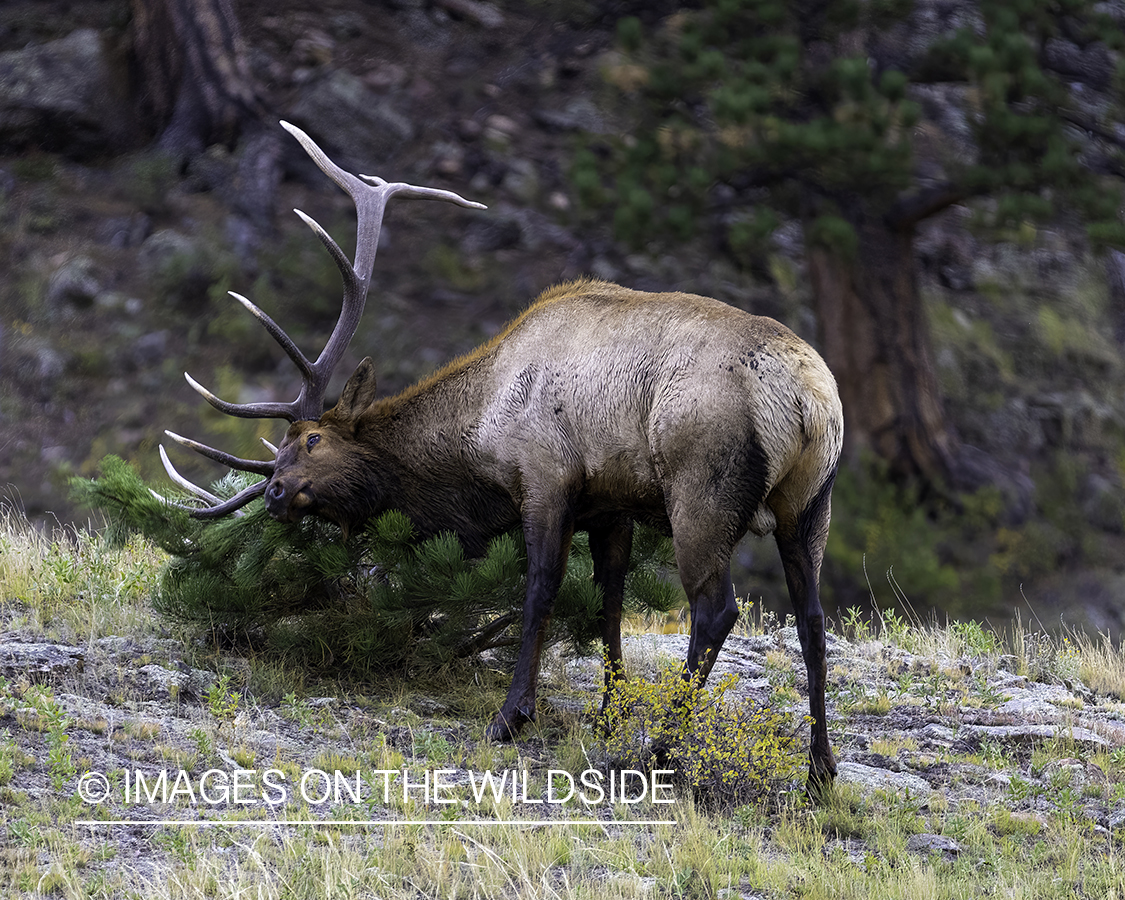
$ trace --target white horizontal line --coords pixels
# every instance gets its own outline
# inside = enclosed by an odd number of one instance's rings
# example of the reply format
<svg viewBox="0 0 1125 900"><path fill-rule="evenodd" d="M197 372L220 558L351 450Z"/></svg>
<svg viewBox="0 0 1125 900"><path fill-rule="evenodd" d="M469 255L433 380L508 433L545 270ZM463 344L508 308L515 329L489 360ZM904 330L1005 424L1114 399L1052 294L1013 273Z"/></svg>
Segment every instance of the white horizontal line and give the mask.
<svg viewBox="0 0 1125 900"><path fill-rule="evenodd" d="M378 827L401 826L521 826L526 827L591 826L635 826L676 825L675 820L425 820L277 820L270 819L249 820L76 820L73 824L80 826L99 827L132 826L244 827L289 826L327 826Z"/></svg>

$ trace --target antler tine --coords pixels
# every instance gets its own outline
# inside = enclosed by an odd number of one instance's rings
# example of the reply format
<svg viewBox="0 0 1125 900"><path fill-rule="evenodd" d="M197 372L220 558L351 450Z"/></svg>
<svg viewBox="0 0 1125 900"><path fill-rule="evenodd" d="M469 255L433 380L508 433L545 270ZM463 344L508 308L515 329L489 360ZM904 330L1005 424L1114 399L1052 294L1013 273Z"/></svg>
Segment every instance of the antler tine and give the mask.
<svg viewBox="0 0 1125 900"><path fill-rule="evenodd" d="M205 508L190 506L172 501L151 490L150 493L164 504L185 510L195 515L223 506L224 502L220 497L195 484L181 475L171 462L162 443L159 447L159 453L166 472L173 482L192 493L208 504ZM236 508L231 510L237 517L244 514Z"/></svg>
<svg viewBox="0 0 1125 900"><path fill-rule="evenodd" d="M304 131L283 120L280 125L294 136L320 169L350 196L357 210L357 240L355 258L352 262L334 240L315 220L298 210L298 214L315 233L332 255L341 273L344 283L343 307L339 319L322 352L312 365L313 371L301 400L309 407L316 407L314 418L320 415L327 383L355 332L363 312L379 242L386 204L390 197L399 194L408 197L440 200L471 208L487 208L482 204L468 200L451 191L390 182L377 177L353 175L336 165Z"/></svg>
<svg viewBox="0 0 1125 900"><path fill-rule="evenodd" d="M365 175L361 174L356 176L371 186L388 188L390 194L396 194L408 199L429 199L440 200L467 208L485 210L487 206L476 201L469 200L452 191L442 189L416 186L404 183L390 183L377 176Z"/></svg>
<svg viewBox="0 0 1125 900"><path fill-rule="evenodd" d="M229 415L245 418L282 418L292 423L300 418L296 405L297 401L288 403L282 402L258 402L241 404L225 401L215 395L185 372L184 376L189 385L217 410Z"/></svg>
<svg viewBox="0 0 1125 900"><path fill-rule="evenodd" d="M207 519L218 518L241 509L244 506L264 493L269 479L264 479L248 487L226 501L216 506L207 507L191 510L191 515L195 518Z"/></svg>
<svg viewBox="0 0 1125 900"><path fill-rule="evenodd" d="M228 291L229 295L242 304L250 313L256 317L303 374L307 376L311 373L312 365L292 340L272 318L247 298L233 291Z"/></svg>
<svg viewBox="0 0 1125 900"><path fill-rule="evenodd" d="M194 494L209 505L202 507L192 507L170 501L154 493L156 497L171 506L186 510L195 518L216 518L231 513L242 516L241 508L263 493L268 482L268 477L256 482L225 501L214 494L188 480L175 469L166 452L164 446L160 444L159 451L161 459L167 473L174 483ZM274 463L241 459L178 435L170 431L164 431L170 438L210 458L228 465L233 468L265 475L272 474Z"/></svg>
<svg viewBox="0 0 1125 900"><path fill-rule="evenodd" d="M297 209L297 214L311 228L332 256L344 281L342 310L327 342L315 361L310 361L278 324L248 299L234 292L229 293L259 320L301 372L302 386L297 398L290 402L235 403L222 400L185 373L187 381L212 407L232 416L252 418L279 418L292 422L317 419L323 414L324 398L330 380L357 328L364 308L377 252L385 206L391 196L439 200L478 210L486 207L450 191L389 182L373 176L351 174L335 164L303 130L283 121L280 125L293 135L320 169L351 197L357 212L357 242L354 262L350 260L336 242L316 221ZM191 511L195 517L217 517L237 509L264 492L266 481L261 481L224 502L176 474L162 447L160 451L171 479L212 505ZM275 462L243 459L167 431L170 438L213 460L235 469L271 476ZM275 458L278 450L266 442Z"/></svg>
<svg viewBox="0 0 1125 900"><path fill-rule="evenodd" d="M166 472L171 480L179 486L207 502L210 507L223 503L220 497L193 483L178 472L168 456L163 444L159 444L158 448L160 457ZM175 505L170 501L152 492L157 497L167 503Z"/></svg>
<svg viewBox="0 0 1125 900"><path fill-rule="evenodd" d="M193 450L198 453L231 468L256 474L260 474L268 477L272 475L275 467L275 461L267 461L243 459L166 430L165 434L178 443Z"/></svg>

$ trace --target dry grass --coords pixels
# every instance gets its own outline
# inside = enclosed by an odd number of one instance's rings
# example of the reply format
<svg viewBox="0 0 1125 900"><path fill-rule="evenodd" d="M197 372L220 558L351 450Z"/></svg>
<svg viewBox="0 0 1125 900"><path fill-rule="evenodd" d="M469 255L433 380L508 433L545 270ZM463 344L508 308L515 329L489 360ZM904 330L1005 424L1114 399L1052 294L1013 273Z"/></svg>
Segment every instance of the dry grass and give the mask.
<svg viewBox="0 0 1125 900"><path fill-rule="evenodd" d="M1125 751L1110 747L1087 758L1105 776L1095 792L1041 787L1034 777L1053 762L1083 754L1072 742L1047 743L1029 754L1009 750L987 758L990 770L1011 778L1011 786L986 803L938 793L928 802L841 785L815 806L795 791L778 806L707 813L686 796L658 812L675 825L623 825L624 818L650 816L653 808L610 809L604 826L538 828L476 825L463 810L446 811L446 823L426 826L238 825L259 812L223 811L228 826L90 830L73 824L91 813L70 790L45 787L83 766L59 724L59 700L49 687L0 687L7 733L0 731L0 893L18 898L264 898L595 898L638 900L657 897L952 898L983 896L1045 900L1091 897L1125 899L1125 862L1118 837L1092 825L1089 809L1118 810L1125 801ZM422 770L442 764L484 769L585 767L600 742L581 715L546 712L517 747L480 741L480 727L504 685L455 678L390 682L376 700L369 685L332 684L335 693L369 698L348 714L307 700L326 685L313 673L249 655L239 662L239 705L230 722L220 721L223 696L196 701L200 724L190 744L178 747L172 729L143 724L115 729L78 727L102 742L130 739L138 749L198 769L215 763L217 753L235 754L268 721L281 721L315 741L307 760L278 745L269 759L246 749L242 763L276 766L293 778L307 765ZM0 602L10 630L82 641L113 633L142 640L163 627L148 606L162 558L140 543L113 550L85 531L41 536L8 509L0 519ZM1053 683L1080 681L1097 694L1125 697L1125 655L1105 636L1046 636L1021 626L1003 638L972 623L921 624L887 617L881 622L852 621L848 627L927 661L925 669L888 682L888 706L927 705L953 727L963 708L994 706L995 698L975 695L977 672L1005 667ZM836 657L832 682L849 685L855 700L837 694L835 733L848 732L851 716L873 717L862 705L872 674L852 672L848 657ZM872 743L872 752L908 761L926 748L912 736L890 735ZM912 836L926 833L947 836L960 847L954 855L907 849ZM634 641L629 664L651 674L665 663ZM943 752L946 764L981 767L987 748L978 753ZM499 818L521 813L509 799L470 812ZM20 729L32 705L48 727ZM767 633L778 624L759 618L750 630ZM971 664L974 676L945 677ZM770 670L791 664L774 653ZM559 681L567 669L559 664L548 675ZM419 811L396 801L389 812ZM426 712L437 701L447 712Z"/></svg>

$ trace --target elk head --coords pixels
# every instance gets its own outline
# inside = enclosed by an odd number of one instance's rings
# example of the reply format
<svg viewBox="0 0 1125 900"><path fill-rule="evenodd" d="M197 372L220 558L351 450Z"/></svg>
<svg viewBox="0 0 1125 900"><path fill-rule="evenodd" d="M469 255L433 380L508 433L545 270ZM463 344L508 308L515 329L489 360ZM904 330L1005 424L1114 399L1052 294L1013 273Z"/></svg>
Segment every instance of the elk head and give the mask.
<svg viewBox="0 0 1125 900"><path fill-rule="evenodd" d="M357 211L357 241L354 264L320 225L300 210L294 210L322 241L342 274L344 286L341 312L328 341L315 361L310 361L282 329L268 315L243 296L229 292L261 322L302 374L302 386L296 399L289 402L232 403L220 399L185 373L188 383L219 411L243 418L281 418L292 424L279 449L263 441L276 459L264 461L243 459L167 431L168 437L225 466L266 477L225 501L179 475L161 445L160 456L171 479L201 499L204 505L188 508L196 518L213 518L236 512L255 498L265 494L267 509L278 520L293 521L318 510L324 497L305 473L304 465L313 453L323 456L350 429L353 433L357 417L375 397L374 366L365 358L345 387L339 406L324 414L324 399L327 386L360 321L368 293L387 200L394 196L441 200L477 210L487 207L445 190L384 181L378 177L350 174L334 164L304 131L284 121L280 125L293 135L321 170L352 198ZM355 522L339 521L345 530Z"/></svg>
<svg viewBox="0 0 1125 900"><path fill-rule="evenodd" d="M345 532L364 521L371 511L366 505L366 499L374 495L374 491L361 489L373 476L374 468L363 465L363 447L355 440L358 419L375 399L376 381L371 358L365 358L348 381L336 406L315 421L297 421L290 426L276 456L274 474L266 487L264 499L267 510L278 521L295 522L306 515L318 513L335 521Z"/></svg>

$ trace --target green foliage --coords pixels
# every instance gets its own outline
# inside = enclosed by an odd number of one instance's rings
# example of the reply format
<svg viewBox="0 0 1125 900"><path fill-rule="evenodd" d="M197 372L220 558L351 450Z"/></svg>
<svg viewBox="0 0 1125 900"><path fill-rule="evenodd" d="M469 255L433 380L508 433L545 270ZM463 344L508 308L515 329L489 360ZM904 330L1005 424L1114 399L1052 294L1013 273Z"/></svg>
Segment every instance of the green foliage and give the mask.
<svg viewBox="0 0 1125 900"><path fill-rule="evenodd" d="M491 650L503 653L518 645L526 577L526 554L518 532L499 536L481 559L467 559L458 538L446 533L419 543L407 518L396 511L385 512L345 540L337 526L311 516L291 525L273 521L258 500L245 508L243 516L203 521L154 497L133 469L116 457L106 458L99 480L75 479L74 488L79 500L106 513L112 538L120 541L139 531L172 556L162 572L155 607L166 616L197 625L226 640L245 641L311 662L366 673L406 666L439 666ZM552 638L585 649L600 633L601 593L592 580L592 563L585 535L576 535L552 617ZM626 603L631 608L664 612L680 599L679 592L662 578L671 564L670 541L639 528L634 544L632 569L626 583ZM249 476L232 475L212 487L224 499L246 486ZM221 705L226 689L220 685L215 703Z"/></svg>
<svg viewBox="0 0 1125 900"><path fill-rule="evenodd" d="M242 698L240 693L231 690L230 683L231 679L229 675L224 674L211 683L205 692L204 699L211 715L222 723L233 721Z"/></svg>
<svg viewBox="0 0 1125 900"><path fill-rule="evenodd" d="M748 267L757 259L763 258L767 255L770 238L782 222L773 211L764 207L758 207L744 214L733 217L728 227L727 238L732 254L737 262Z"/></svg>
<svg viewBox="0 0 1125 900"><path fill-rule="evenodd" d="M967 652L974 655L988 655L996 652L999 646L999 639L995 633L986 629L977 621L970 620L962 622L952 622L949 629L963 644Z"/></svg>
<svg viewBox="0 0 1125 900"><path fill-rule="evenodd" d="M57 177L59 167L56 158L50 154L39 152L32 152L21 155L14 161L12 166L13 172L18 178L29 181L46 182L52 181Z"/></svg>
<svg viewBox="0 0 1125 900"><path fill-rule="evenodd" d="M60 707L57 700L48 689L35 685L27 692L24 698L35 712L47 734L48 754L47 764L52 786L57 793L61 793L69 782L77 773L77 767L73 760L69 746L70 737L68 733L73 723Z"/></svg>
<svg viewBox="0 0 1125 900"><path fill-rule="evenodd" d="M175 157L158 151L127 156L119 164L119 175L118 182L121 186L125 199L151 215L161 215L167 211L169 193L179 180Z"/></svg>
<svg viewBox="0 0 1125 900"><path fill-rule="evenodd" d="M988 218L999 229L1054 215L1059 199L1082 214L1093 242L1106 246L1123 240L1120 184L1092 173L1074 122L1090 122L1089 132L1112 133L1122 110L1103 103L1096 114L1075 101L1068 77L1040 65L1042 46L1056 38L1086 46L1097 40L1125 44L1106 12L1086 0L1053 5L984 0L972 22L932 38L928 48L904 70L874 65L855 39L898 41L914 5L907 0L803 6L767 0L705 0L693 9L681 9L649 30L631 16L618 22L619 62L606 68L607 79L621 91L624 113L631 121L622 139L608 142L602 163L587 149L572 171L579 198L590 208L612 209L618 238L640 245L661 233L683 240L715 209L728 227L732 195L746 206L764 203L791 216L812 219L815 239L848 255L855 248L837 216L816 216L821 205L844 212L861 206L883 215L917 185L914 155L923 108L910 97L910 82L967 84L966 123L977 153L957 153L926 145L955 196L994 195ZM712 192L716 182L727 185L721 203Z"/></svg>
<svg viewBox="0 0 1125 900"><path fill-rule="evenodd" d="M1088 113L1072 100L1066 78L1039 65L1040 48L1048 41L1059 38L1083 44L1113 35L1120 44L1119 30L1105 12L1089 2L1074 2L1055 7L1038 3L1012 4L997 0L987 0L978 6L985 27L965 26L935 43L930 55L931 64L964 74L975 87L974 137L980 152L979 159L966 167L961 177L978 192L997 196L991 224L1010 228L1028 219L1042 219L1054 213L1056 198L1062 198L1086 218L1092 239L1120 237L1120 187L1092 174L1082 161L1083 147L1071 125L1075 118L1085 119ZM1105 109L1108 119L1120 118L1121 109Z"/></svg>
<svg viewBox="0 0 1125 900"><path fill-rule="evenodd" d="M1001 575L987 555L995 547L996 517L1002 507L994 491L987 490L960 498L960 509L946 508L922 503L915 491L896 486L886 473L885 465L869 459L852 468L840 470L833 493L834 516L828 540L823 578L826 596L842 607L872 600L878 607L889 609L898 603L936 606L956 616L963 611L979 615L1001 602ZM846 593L857 586L866 586L866 596Z"/></svg>
<svg viewBox="0 0 1125 900"><path fill-rule="evenodd" d="M755 707L727 696L738 679L730 674L710 688L701 685L698 675L686 679L679 669L667 669L655 680L627 679L621 673L611 681L609 699L601 717L608 756L629 766L650 765L658 755L660 765L675 769L678 778L708 807L729 809L770 799L796 777L801 764L799 741L794 736L788 716L769 707Z"/></svg>
<svg viewBox="0 0 1125 900"><path fill-rule="evenodd" d="M831 250L836 254L845 258L854 258L858 249L858 237L853 227L843 218L837 215L829 214L824 214L819 216L811 222L807 230L807 237L811 243L823 246Z"/></svg>

